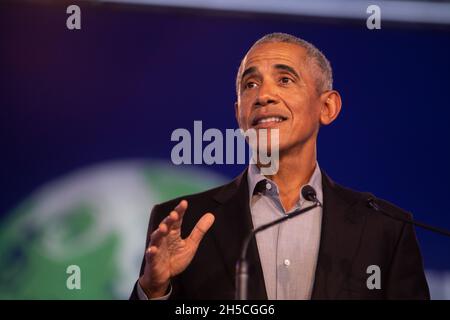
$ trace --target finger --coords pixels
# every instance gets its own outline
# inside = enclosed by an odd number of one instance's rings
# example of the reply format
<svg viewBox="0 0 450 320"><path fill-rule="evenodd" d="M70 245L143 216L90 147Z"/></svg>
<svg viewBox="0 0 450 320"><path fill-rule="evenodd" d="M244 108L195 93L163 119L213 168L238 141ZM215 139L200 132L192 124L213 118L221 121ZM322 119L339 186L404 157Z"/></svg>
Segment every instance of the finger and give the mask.
<svg viewBox="0 0 450 320"><path fill-rule="evenodd" d="M202 216L195 226L188 238L191 242L192 241L197 247L200 242L206 233L210 228L213 224L215 219L214 215L210 213L206 213L206 214Z"/></svg>
<svg viewBox="0 0 450 320"><path fill-rule="evenodd" d="M146 254L149 258L153 257L157 254L159 249L155 246L151 246L147 249Z"/></svg>
<svg viewBox="0 0 450 320"><path fill-rule="evenodd" d="M158 265L158 261L163 261L166 257L164 249L155 246L151 246L146 250L145 254L145 258L146 262L149 266L149 267L153 268Z"/></svg>
<svg viewBox="0 0 450 320"><path fill-rule="evenodd" d="M178 218L174 223L172 226L172 228L181 228L181 226L184 214L188 207L188 202L185 200L181 200L179 204L174 208L174 211L178 214Z"/></svg>
<svg viewBox="0 0 450 320"><path fill-rule="evenodd" d="M151 235L150 240L149 246L154 246L158 247L163 239L168 233L168 228L166 224L165 223L161 223L158 227L159 228L155 229Z"/></svg>
<svg viewBox="0 0 450 320"><path fill-rule="evenodd" d="M182 216L183 216L188 204L186 200L182 200L168 216L163 220L155 231L151 235L150 241L150 245L159 246L164 237L170 232L168 231L181 227L182 220Z"/></svg>
<svg viewBox="0 0 450 320"><path fill-rule="evenodd" d="M159 250L158 249L156 246L149 246L146 251L145 254L146 259L147 263L153 260L154 258L157 254Z"/></svg>
<svg viewBox="0 0 450 320"><path fill-rule="evenodd" d="M174 225L179 219L180 218L178 212L174 210L175 211L170 212L170 213L161 223L161 224L165 224L167 227L169 233L173 228L174 230Z"/></svg>
<svg viewBox="0 0 450 320"><path fill-rule="evenodd" d="M182 217L188 206L188 204L187 200L181 200L177 206L173 209Z"/></svg>

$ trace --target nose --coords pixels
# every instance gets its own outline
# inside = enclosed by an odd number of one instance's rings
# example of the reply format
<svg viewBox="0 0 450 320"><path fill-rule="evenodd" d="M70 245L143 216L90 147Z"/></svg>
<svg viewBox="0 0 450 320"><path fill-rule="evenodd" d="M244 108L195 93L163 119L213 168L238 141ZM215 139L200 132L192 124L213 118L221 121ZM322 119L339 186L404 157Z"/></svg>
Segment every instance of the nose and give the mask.
<svg viewBox="0 0 450 320"><path fill-rule="evenodd" d="M254 105L258 107L266 106L272 104L277 104L279 101L276 93L276 89L270 84L268 83L264 83L260 85L256 99Z"/></svg>

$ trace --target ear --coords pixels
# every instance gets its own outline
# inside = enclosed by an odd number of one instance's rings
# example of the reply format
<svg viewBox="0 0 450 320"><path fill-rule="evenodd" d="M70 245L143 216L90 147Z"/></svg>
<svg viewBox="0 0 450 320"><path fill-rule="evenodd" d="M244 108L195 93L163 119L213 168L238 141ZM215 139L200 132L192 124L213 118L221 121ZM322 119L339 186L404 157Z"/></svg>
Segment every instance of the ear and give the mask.
<svg viewBox="0 0 450 320"><path fill-rule="evenodd" d="M340 95L337 91L331 90L323 93L320 98L321 102L321 106L320 121L321 125L328 125L334 121L338 116L341 110L342 103Z"/></svg>

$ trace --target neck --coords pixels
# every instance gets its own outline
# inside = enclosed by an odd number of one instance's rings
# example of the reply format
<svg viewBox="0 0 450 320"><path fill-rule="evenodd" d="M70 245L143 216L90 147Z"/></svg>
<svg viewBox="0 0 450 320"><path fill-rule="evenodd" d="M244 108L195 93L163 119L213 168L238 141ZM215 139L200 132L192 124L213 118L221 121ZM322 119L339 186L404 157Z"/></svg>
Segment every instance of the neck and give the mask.
<svg viewBox="0 0 450 320"><path fill-rule="evenodd" d="M316 163L316 146L315 141L310 141L294 150L280 152L279 161L279 167L277 173L267 177L277 184L279 191L281 200L286 210L292 208L299 199L300 195L300 187L308 183L315 169Z"/></svg>

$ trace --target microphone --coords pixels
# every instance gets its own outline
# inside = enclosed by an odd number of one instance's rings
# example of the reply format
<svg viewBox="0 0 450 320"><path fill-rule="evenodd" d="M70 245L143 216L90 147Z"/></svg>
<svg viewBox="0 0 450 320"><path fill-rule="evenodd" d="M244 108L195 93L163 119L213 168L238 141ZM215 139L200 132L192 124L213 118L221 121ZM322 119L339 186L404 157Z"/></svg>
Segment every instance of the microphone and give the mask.
<svg viewBox="0 0 450 320"><path fill-rule="evenodd" d="M236 300L247 300L248 292L248 262L246 258L248 247L250 242L255 236L259 232L281 223L313 209L319 206L322 207L322 205L317 198L316 192L313 187L309 185L305 185L301 191L303 198L309 201L313 202L313 205L306 207L302 209L289 214L281 218L275 220L271 222L260 226L251 231L244 240L241 252L240 258L236 265L236 289L235 296Z"/></svg>
<svg viewBox="0 0 450 320"><path fill-rule="evenodd" d="M374 209L374 210L383 214L393 219L417 226L430 231L449 237L450 237L450 232L444 229L439 228L420 222L416 221L412 219L408 219L401 217L394 216L388 212L384 210L376 203L375 198L371 197L370 197L366 200L367 202L367 206L370 208Z"/></svg>

